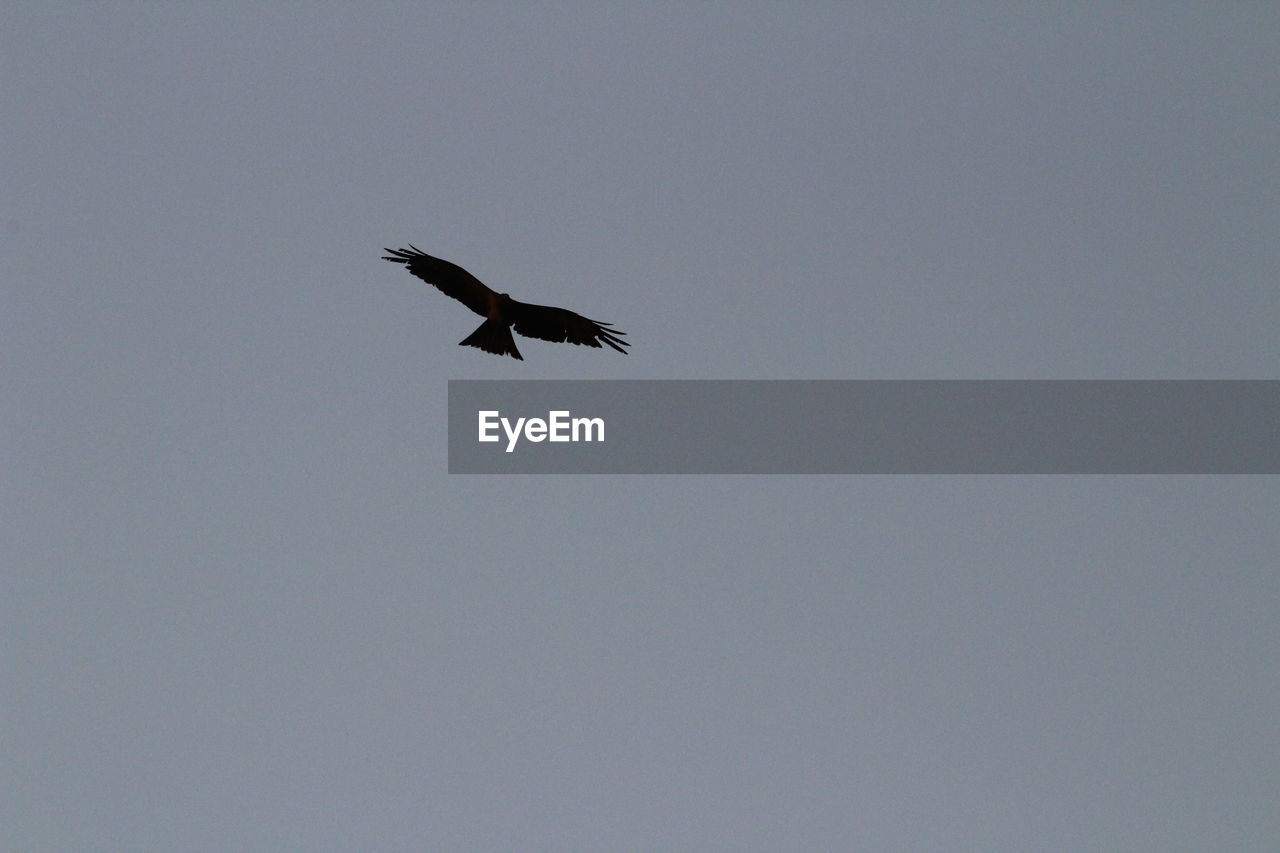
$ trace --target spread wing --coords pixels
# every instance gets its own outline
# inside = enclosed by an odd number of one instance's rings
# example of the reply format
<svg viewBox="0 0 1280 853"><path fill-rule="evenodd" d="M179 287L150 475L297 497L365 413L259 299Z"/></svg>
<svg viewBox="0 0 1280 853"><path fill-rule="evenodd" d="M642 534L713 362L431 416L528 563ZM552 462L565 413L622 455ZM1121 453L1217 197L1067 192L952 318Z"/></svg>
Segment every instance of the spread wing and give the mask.
<svg viewBox="0 0 1280 853"><path fill-rule="evenodd" d="M631 344L617 336L625 336L624 332L608 328L611 324L594 321L566 309L522 303L511 299L505 307L507 318L513 322L514 330L520 335L552 342L566 342L600 348L602 342L621 353L627 354L623 347Z"/></svg>
<svg viewBox="0 0 1280 853"><path fill-rule="evenodd" d="M410 244L410 250L395 250L385 249L388 253L384 260L402 264L415 276L433 285L445 294L460 301L474 312L487 317L489 300L493 292L477 278L456 264L428 255Z"/></svg>

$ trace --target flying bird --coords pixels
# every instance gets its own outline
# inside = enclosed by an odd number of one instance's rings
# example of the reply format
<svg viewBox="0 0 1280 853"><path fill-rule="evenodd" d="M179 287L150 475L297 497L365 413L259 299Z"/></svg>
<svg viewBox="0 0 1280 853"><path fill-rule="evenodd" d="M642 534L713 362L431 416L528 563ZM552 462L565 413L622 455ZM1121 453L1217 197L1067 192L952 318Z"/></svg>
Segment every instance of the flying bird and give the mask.
<svg viewBox="0 0 1280 853"><path fill-rule="evenodd" d="M486 352L523 359L515 344L510 327L523 336L554 342L566 342L600 348L603 342L624 355L629 342L619 338L626 333L610 328L611 324L591 320L566 309L523 303L513 299L507 293L496 293L471 274L456 264L428 255L410 244L410 249L386 250L384 260L402 264L415 276L433 285L443 293L461 302L486 320L459 345L476 347Z"/></svg>

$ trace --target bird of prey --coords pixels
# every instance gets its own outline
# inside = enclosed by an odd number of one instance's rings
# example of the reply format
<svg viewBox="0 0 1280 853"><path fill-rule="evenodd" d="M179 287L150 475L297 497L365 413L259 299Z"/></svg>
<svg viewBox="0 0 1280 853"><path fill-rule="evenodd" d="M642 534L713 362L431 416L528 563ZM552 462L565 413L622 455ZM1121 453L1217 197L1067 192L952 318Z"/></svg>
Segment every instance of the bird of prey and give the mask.
<svg viewBox="0 0 1280 853"><path fill-rule="evenodd" d="M625 333L608 327L612 324L593 321L566 309L524 303L514 300L505 293L496 293L459 265L428 255L410 244L410 249L386 250L384 260L405 265L410 273L433 285L445 294L461 302L486 320L460 344L498 355L509 355L519 360L524 360L516 346L509 326L521 335L553 342L564 342L601 348L601 341L624 355L629 342L620 339Z"/></svg>

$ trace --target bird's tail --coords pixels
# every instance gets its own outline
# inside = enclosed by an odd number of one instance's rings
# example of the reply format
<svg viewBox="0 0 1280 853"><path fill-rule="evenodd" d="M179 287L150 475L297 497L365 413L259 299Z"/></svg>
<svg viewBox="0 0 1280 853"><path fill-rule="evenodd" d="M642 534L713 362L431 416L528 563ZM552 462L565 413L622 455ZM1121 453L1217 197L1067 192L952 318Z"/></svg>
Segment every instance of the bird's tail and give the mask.
<svg viewBox="0 0 1280 853"><path fill-rule="evenodd" d="M517 348L510 329L506 324L493 320L487 320L458 345L473 346L490 353L498 355L510 355L519 361L523 359Z"/></svg>

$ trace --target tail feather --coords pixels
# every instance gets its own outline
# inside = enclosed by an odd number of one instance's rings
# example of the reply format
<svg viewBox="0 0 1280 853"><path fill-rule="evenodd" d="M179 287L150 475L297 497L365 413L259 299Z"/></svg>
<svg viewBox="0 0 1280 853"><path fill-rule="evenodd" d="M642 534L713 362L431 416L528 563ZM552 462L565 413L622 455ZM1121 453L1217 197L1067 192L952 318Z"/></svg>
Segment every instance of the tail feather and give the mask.
<svg viewBox="0 0 1280 853"><path fill-rule="evenodd" d="M486 320L469 336L458 344L476 347L486 352L498 355L510 355L519 361L523 359L517 348L510 329L506 324L492 320Z"/></svg>

